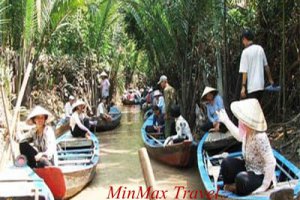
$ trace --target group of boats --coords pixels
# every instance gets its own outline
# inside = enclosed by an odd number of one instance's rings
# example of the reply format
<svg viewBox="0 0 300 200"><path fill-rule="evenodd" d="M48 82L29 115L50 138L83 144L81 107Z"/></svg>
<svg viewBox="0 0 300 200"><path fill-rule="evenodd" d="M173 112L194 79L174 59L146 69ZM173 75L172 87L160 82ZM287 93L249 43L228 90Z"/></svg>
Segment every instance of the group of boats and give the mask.
<svg viewBox="0 0 300 200"><path fill-rule="evenodd" d="M56 139L57 151L57 155L55 158L55 165L50 167L31 169L26 165L22 167L11 166L0 173L0 198L11 199L13 194L14 199L43 199L47 200L60 199L67 199L79 193L88 183L92 181L96 173L96 167L100 159L99 150L99 142L96 136L92 134L90 139L82 138L73 138L65 123L61 123L56 129L56 133L64 132ZM233 157L242 157L241 148L241 144L234 139L230 133L206 133L199 142L198 144L194 141L185 141L171 145L164 146L164 137L160 134L150 134L146 132L146 125L152 125L154 115L150 115L145 121L141 129L141 136L148 152L151 157L163 163L176 167L182 168L191 166L196 161L198 165L199 175L206 191L218 193L219 199L254 200L269 200L272 192L285 188L289 188L293 190L295 197L300 191L300 170L293 164L274 149L273 152L277 162L276 169L276 175L277 183L276 187L255 195L241 196L225 190L223 190L223 180L220 171L220 166L223 159L228 156ZM103 130L109 130L116 127L120 124L121 113L115 106L109 110L113 120L109 123L97 123L94 128L96 131Z"/></svg>
<svg viewBox="0 0 300 200"><path fill-rule="evenodd" d="M171 145L163 146L164 140L160 135L152 135L146 132L145 127L148 125L152 125L153 115L150 115L145 121L141 129L141 134L145 147L146 147L150 157L166 164L177 167L189 167L196 159L198 166L199 174L205 189L208 193L214 191L214 194L218 193L218 197L221 199L252 200L269 200L272 192L285 188L293 189L294 197L300 192L300 170L293 164L274 149L273 152L277 162L276 171L277 184L275 188L268 189L266 192L260 193L254 195L242 196L223 190L223 180L220 171L220 166L223 159L228 156L233 157L242 157L241 148L241 144L235 140L229 132L225 134L221 133L206 133L197 145L196 142L189 142L185 141Z"/></svg>
<svg viewBox="0 0 300 200"><path fill-rule="evenodd" d="M91 134L90 138L73 138L69 129L68 120L62 120L57 126L56 131L57 137L56 141L57 151L54 161L54 166L32 169L25 164L21 167L11 166L0 173L0 199L43 199L47 200L60 199L68 199L83 190L86 185L92 181L95 176L97 164L98 164L100 159L99 150L99 139L93 134ZM112 119L109 123L104 123L100 120L94 128L97 131L102 130L100 131L115 129L120 123L121 113L117 107L111 107L110 112ZM24 157L20 156L17 161L17 165L23 162Z"/></svg>
<svg viewBox="0 0 300 200"><path fill-rule="evenodd" d="M137 105L141 103L141 95L139 91L138 90L130 89L127 91L125 91L121 98L121 100L124 106L125 105Z"/></svg>

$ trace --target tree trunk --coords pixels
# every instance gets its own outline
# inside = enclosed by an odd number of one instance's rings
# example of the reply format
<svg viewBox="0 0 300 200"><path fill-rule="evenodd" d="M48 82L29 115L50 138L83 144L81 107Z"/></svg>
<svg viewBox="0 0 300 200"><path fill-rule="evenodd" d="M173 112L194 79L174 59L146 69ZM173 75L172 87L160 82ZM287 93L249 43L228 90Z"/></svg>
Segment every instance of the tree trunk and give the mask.
<svg viewBox="0 0 300 200"><path fill-rule="evenodd" d="M226 4L226 0L223 0L223 43L224 47L223 52L223 85L223 91L228 91L228 88L227 83L228 85L227 78L227 38L226 21ZM227 105L228 105L228 98L226 94L224 97L223 95L224 104Z"/></svg>

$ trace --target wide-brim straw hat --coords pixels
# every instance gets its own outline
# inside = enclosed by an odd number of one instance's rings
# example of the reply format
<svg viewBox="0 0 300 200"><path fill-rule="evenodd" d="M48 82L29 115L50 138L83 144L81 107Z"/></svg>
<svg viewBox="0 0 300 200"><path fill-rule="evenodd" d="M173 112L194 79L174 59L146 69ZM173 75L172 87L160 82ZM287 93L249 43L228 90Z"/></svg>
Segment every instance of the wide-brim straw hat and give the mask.
<svg viewBox="0 0 300 200"><path fill-rule="evenodd" d="M210 92L214 93L215 96L218 92L218 90L214 88L210 87L207 86L207 88L206 86L202 94L201 99L201 100L205 100L205 96L209 93L212 93Z"/></svg>
<svg viewBox="0 0 300 200"><path fill-rule="evenodd" d="M231 109L234 115L246 125L254 130L262 132L267 130L267 124L261 107L257 99L245 99L247 100L236 101L231 104Z"/></svg>
<svg viewBox="0 0 300 200"><path fill-rule="evenodd" d="M72 110L74 113L74 109L79 106L81 105L85 105L85 102L81 100L77 100L72 106Z"/></svg>
<svg viewBox="0 0 300 200"><path fill-rule="evenodd" d="M37 107L34 107L28 116L26 120L26 123L29 125L34 125L33 118L37 116L43 115L47 116L47 118L46 123L47 123L51 122L54 118L52 114L47 110L44 108L40 106L35 106Z"/></svg>
<svg viewBox="0 0 300 200"><path fill-rule="evenodd" d="M107 73L104 71L100 74L100 77L108 77Z"/></svg>
<svg viewBox="0 0 300 200"><path fill-rule="evenodd" d="M153 94L153 96L160 96L161 94L162 93L158 90L155 90Z"/></svg>

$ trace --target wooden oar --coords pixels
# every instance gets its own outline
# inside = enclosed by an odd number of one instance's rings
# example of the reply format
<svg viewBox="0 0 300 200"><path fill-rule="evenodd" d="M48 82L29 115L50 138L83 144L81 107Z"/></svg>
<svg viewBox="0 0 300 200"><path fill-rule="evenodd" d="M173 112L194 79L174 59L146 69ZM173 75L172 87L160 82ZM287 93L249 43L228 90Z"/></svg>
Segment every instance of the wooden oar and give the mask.
<svg viewBox="0 0 300 200"><path fill-rule="evenodd" d="M15 131L16 122L17 124L17 119L21 105L21 104L25 91L29 77L32 70L32 65L30 62L27 67L26 71L22 84L21 89L18 96L16 105L14 111L14 113L11 126L12 128L11 132L12 132L13 135Z"/></svg>
<svg viewBox="0 0 300 200"><path fill-rule="evenodd" d="M209 175L212 175L213 176L215 189L217 190L218 186L217 188L217 183L220 172L220 167L218 166L213 166L208 155L206 155L207 157L207 166Z"/></svg>
<svg viewBox="0 0 300 200"><path fill-rule="evenodd" d="M12 156L13 162L15 161L15 155L14 151L12 147L12 131L11 133L9 123L8 116L8 112L6 102L6 97L5 99L4 94L5 96L4 91L3 83L1 83L1 92L3 105L5 117L6 125L9 135L9 141L10 147L7 148L10 148ZM1 164L0 162L2 168L3 156L5 155L2 155Z"/></svg>
<svg viewBox="0 0 300 200"><path fill-rule="evenodd" d="M148 136L156 142L162 146L163 146L163 143L161 142L151 135L147 133L147 137Z"/></svg>
<svg viewBox="0 0 300 200"><path fill-rule="evenodd" d="M15 136L15 130L18 116L21 105L21 104L24 94L29 77L30 73L32 69L32 65L30 62L27 67L26 71L22 84L21 89L18 96L16 106L14 110L14 112L11 124L10 125L11 128L10 133L10 139L12 151L13 152L13 148L12 144L13 136ZM14 153L12 153L12 157L14 163L15 160L15 157Z"/></svg>

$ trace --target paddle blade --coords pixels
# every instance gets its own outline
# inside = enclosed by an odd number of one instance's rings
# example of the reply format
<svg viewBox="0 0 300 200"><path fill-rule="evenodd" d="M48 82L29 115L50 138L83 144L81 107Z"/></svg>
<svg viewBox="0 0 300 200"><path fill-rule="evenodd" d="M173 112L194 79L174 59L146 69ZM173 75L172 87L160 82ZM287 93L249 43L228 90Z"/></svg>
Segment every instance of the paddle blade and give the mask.
<svg viewBox="0 0 300 200"><path fill-rule="evenodd" d="M66 187L64 177L62 172L59 168L55 167L47 167L43 168L35 168L35 170L36 174L42 178L45 182L51 191L55 199L62 199L65 195L66 191Z"/></svg>

